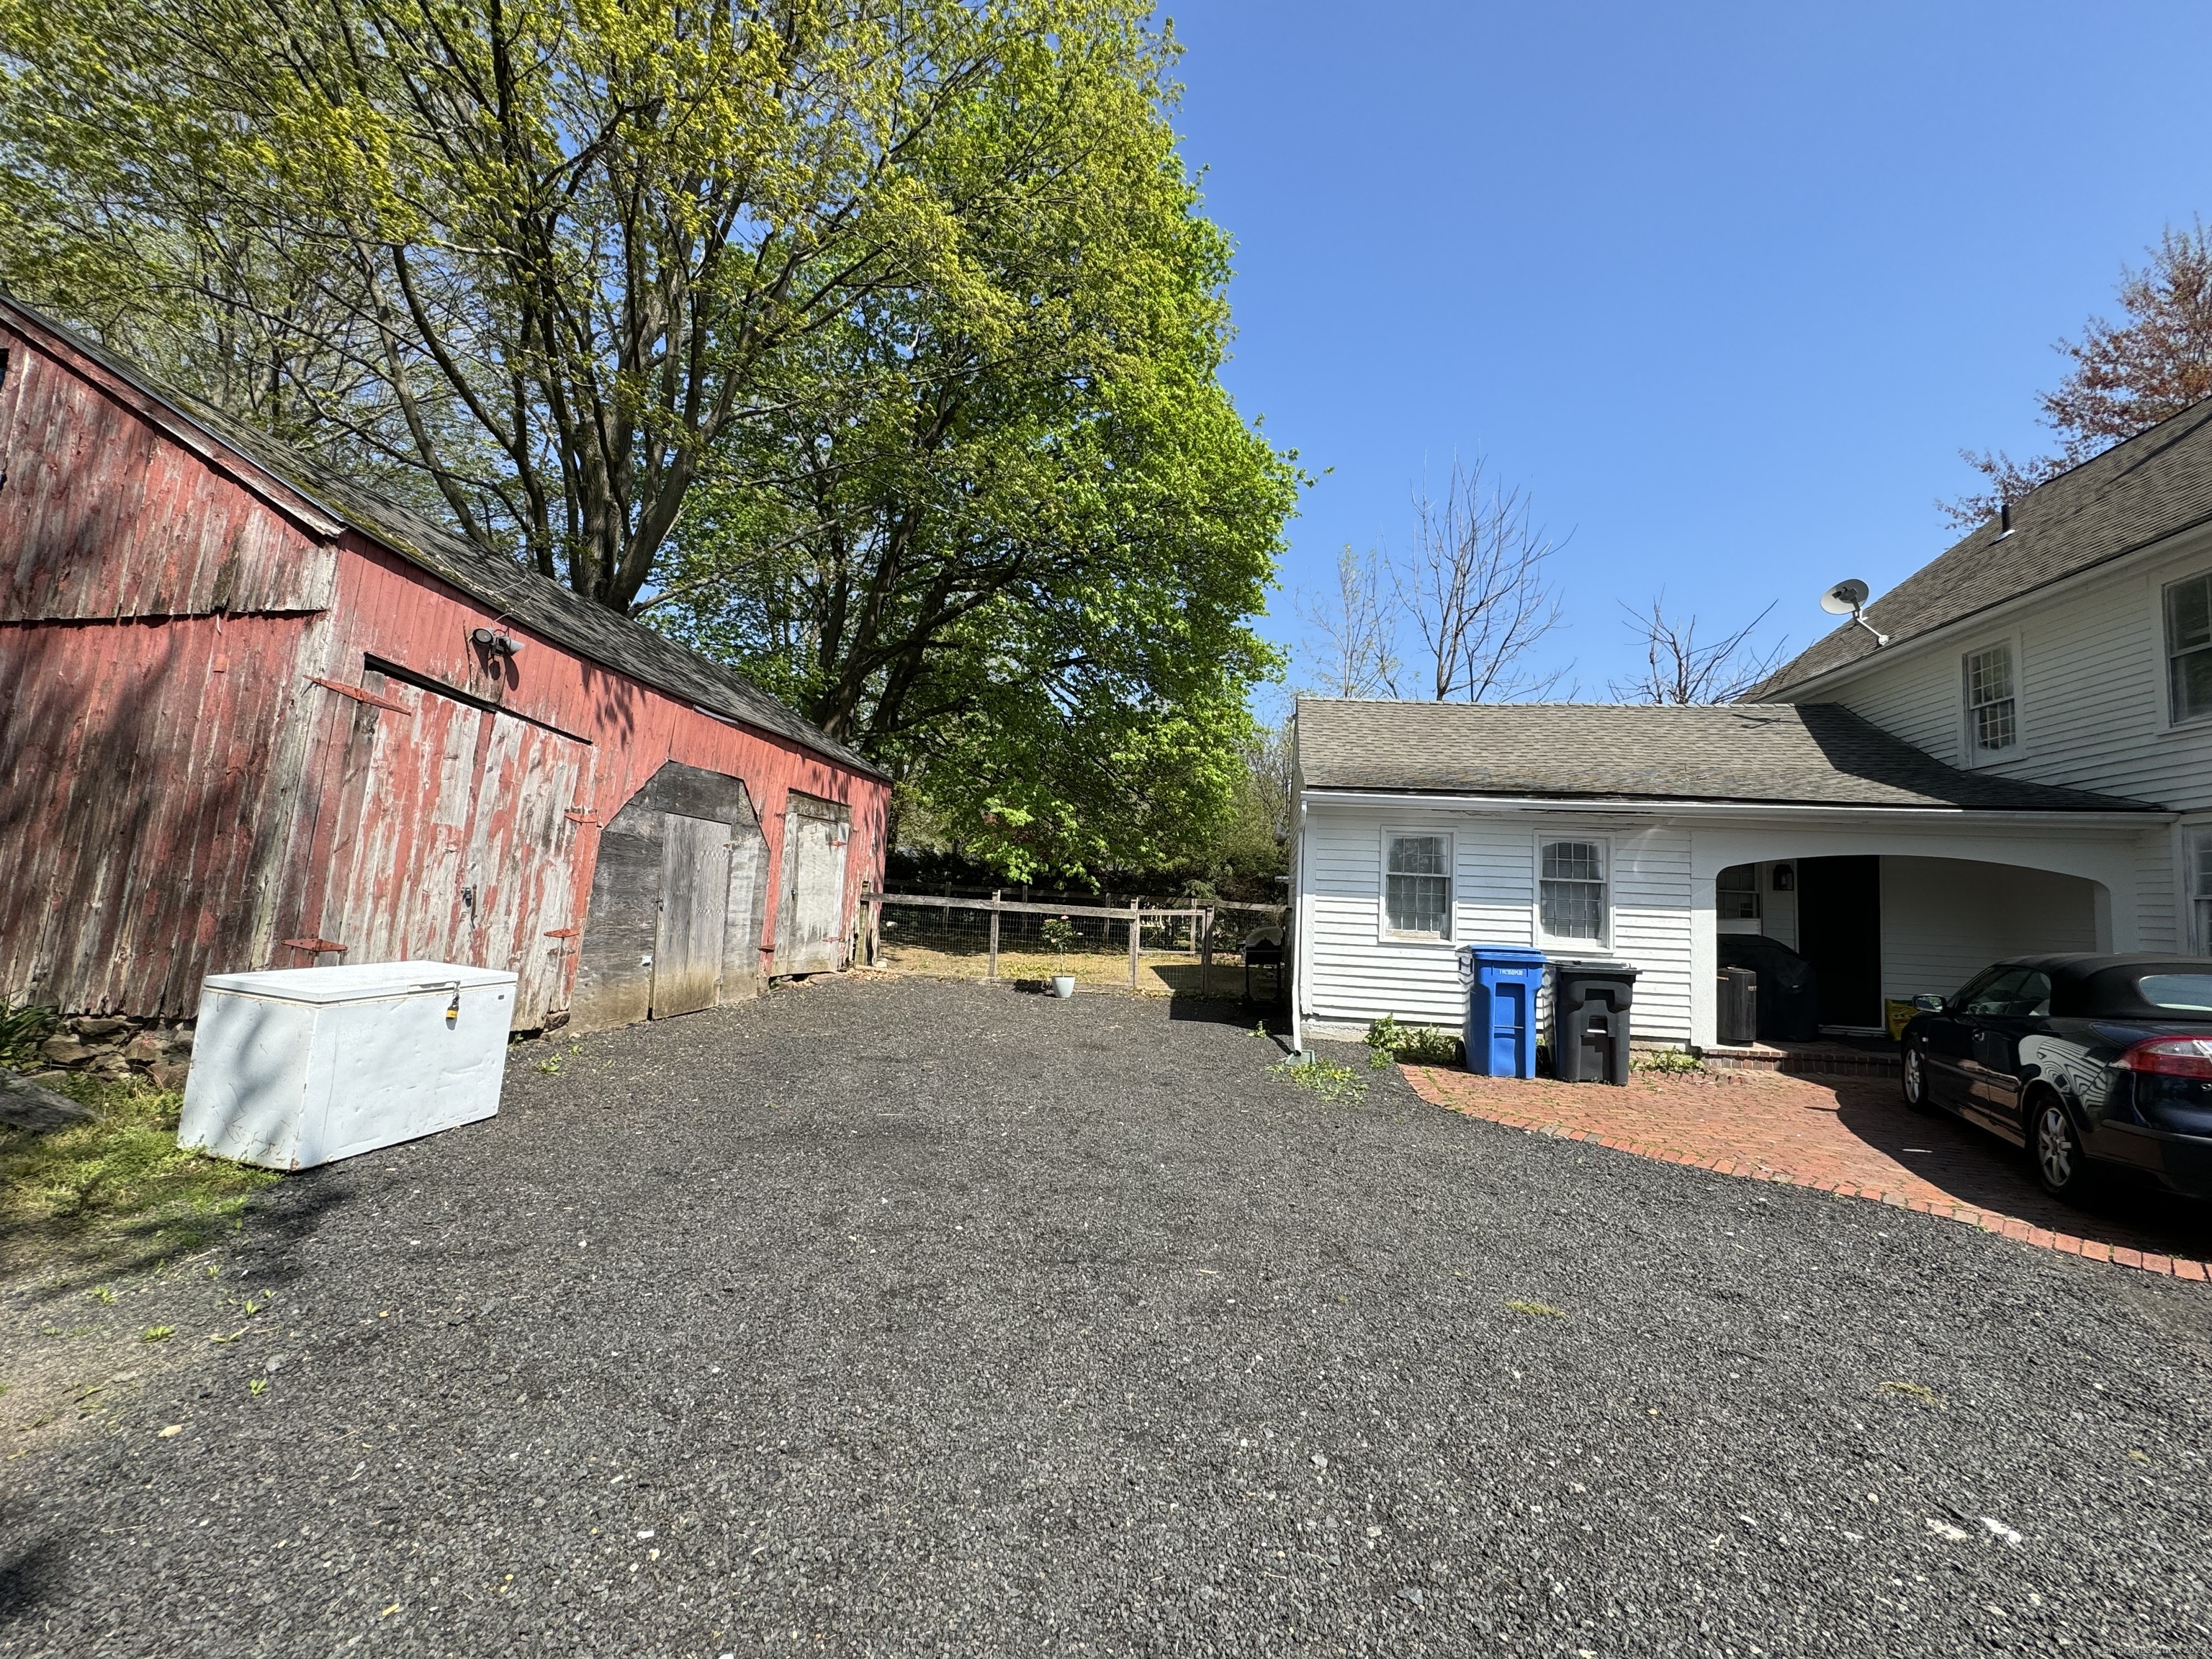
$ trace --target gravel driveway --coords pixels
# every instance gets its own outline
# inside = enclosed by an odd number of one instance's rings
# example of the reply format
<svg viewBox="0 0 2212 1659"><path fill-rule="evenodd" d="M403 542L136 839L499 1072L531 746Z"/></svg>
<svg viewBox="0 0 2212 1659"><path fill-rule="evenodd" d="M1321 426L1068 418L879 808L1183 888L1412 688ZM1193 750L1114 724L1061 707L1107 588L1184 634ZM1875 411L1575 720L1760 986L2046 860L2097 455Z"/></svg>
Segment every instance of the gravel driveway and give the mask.
<svg viewBox="0 0 2212 1659"><path fill-rule="evenodd" d="M1097 995L1063 1004L987 985L847 979L586 1042L555 1076L519 1048L499 1119L284 1182L223 1257L179 1266L98 1316L178 1328L127 1405L43 1434L0 1471L0 1654L531 1655L1435 1653L1954 1655L1984 1649L2105 1655L2208 1652L2208 1292L1867 1204L1742 1182L1500 1127L1423 1104L1392 1072L1339 1105L1291 1085L1248 1026L1176 1018L1164 1003Z"/></svg>

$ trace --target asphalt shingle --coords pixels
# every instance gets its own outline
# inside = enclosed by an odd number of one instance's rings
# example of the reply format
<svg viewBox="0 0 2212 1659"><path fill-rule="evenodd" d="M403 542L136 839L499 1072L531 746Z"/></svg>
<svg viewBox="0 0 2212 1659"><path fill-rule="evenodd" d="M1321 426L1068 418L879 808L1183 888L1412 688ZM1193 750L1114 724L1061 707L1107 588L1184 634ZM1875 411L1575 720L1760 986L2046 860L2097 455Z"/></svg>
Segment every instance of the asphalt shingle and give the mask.
<svg viewBox="0 0 2212 1659"><path fill-rule="evenodd" d="M2145 803L1953 769L1838 705L1770 703L1693 706L1560 703L1489 704L1304 698L1296 706L1299 774L1307 787L1503 795L2045 811L2149 810Z"/></svg>

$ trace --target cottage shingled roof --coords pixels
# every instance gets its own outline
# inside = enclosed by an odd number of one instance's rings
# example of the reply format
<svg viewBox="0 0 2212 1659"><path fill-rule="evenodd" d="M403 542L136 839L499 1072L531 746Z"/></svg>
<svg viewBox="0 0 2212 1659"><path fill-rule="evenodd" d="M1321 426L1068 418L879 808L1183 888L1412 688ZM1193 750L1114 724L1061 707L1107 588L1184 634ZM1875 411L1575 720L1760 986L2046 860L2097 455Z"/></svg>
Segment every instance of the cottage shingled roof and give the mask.
<svg viewBox="0 0 2212 1659"><path fill-rule="evenodd" d="M0 312L14 312L27 325L49 332L362 535L501 612L503 617L589 659L720 717L781 737L846 767L882 778L882 769L733 672L500 554L490 552L426 517L378 496L291 446L172 388L110 350L9 296L0 295Z"/></svg>
<svg viewBox="0 0 2212 1659"><path fill-rule="evenodd" d="M1591 799L1893 807L1945 807L2004 811L2158 811L2145 803L1954 769L1837 704L1738 704L1708 706L1433 702L1304 698L1296 704L1297 760L1304 785L1316 788Z"/></svg>
<svg viewBox="0 0 2212 1659"><path fill-rule="evenodd" d="M1871 625L1900 643L2212 520L2212 400L2184 411L2056 477L2013 503L2008 536L1995 520L1983 525L1864 610ZM1766 701L1827 672L1869 657L1880 647L1866 630L1847 623L1825 635L1746 694L1747 701Z"/></svg>

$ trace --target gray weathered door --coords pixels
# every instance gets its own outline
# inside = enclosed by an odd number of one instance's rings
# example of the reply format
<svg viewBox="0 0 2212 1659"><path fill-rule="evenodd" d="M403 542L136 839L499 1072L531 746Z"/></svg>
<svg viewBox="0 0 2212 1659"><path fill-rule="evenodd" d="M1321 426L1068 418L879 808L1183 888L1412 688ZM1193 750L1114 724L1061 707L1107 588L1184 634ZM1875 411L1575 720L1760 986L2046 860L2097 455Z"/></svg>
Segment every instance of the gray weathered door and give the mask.
<svg viewBox="0 0 2212 1659"><path fill-rule="evenodd" d="M843 805L793 793L788 797L785 820L781 890L778 908L778 932L774 970L780 975L831 971L845 966L844 898L850 813Z"/></svg>
<svg viewBox="0 0 2212 1659"><path fill-rule="evenodd" d="M721 974L729 886L729 824L671 813L665 816L660 908L653 960L651 1014L657 1018L698 1011L716 1003Z"/></svg>

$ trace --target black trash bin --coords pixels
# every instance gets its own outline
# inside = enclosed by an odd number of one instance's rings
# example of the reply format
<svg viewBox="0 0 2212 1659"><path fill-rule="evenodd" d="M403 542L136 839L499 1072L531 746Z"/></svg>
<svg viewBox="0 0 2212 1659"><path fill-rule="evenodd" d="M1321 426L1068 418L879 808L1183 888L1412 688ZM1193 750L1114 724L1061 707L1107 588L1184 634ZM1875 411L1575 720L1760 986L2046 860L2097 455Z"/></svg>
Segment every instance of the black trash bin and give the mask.
<svg viewBox="0 0 2212 1659"><path fill-rule="evenodd" d="M1732 966L1723 968L1718 976L1717 1036L1721 1045L1742 1046L1753 1044L1758 1037L1758 975L1746 967Z"/></svg>
<svg viewBox="0 0 2212 1659"><path fill-rule="evenodd" d="M1553 1012L1553 1058L1557 1077L1569 1082L1600 1081L1626 1086L1630 1077L1631 1010L1637 968L1621 962L1555 960Z"/></svg>

